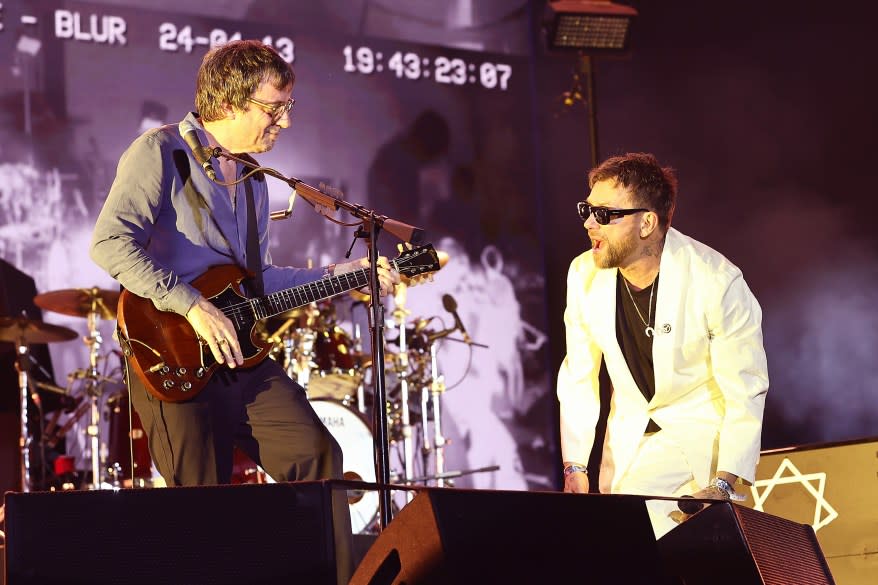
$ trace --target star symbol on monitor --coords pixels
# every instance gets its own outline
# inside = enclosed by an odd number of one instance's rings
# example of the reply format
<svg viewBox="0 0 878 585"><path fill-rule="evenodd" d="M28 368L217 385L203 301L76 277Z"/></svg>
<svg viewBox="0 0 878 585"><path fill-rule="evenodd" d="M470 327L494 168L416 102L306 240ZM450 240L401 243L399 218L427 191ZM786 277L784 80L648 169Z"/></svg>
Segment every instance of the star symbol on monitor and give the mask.
<svg viewBox="0 0 878 585"><path fill-rule="evenodd" d="M816 533L821 528L829 524L838 517L838 512L825 500L826 473L821 472L817 473L803 474L788 458L784 458L771 479L756 480L750 488L754 498L754 509L764 512L763 505L776 485L800 483L808 493L812 495L815 501L814 516L812 527ZM784 475L785 471L789 471L789 475Z"/></svg>

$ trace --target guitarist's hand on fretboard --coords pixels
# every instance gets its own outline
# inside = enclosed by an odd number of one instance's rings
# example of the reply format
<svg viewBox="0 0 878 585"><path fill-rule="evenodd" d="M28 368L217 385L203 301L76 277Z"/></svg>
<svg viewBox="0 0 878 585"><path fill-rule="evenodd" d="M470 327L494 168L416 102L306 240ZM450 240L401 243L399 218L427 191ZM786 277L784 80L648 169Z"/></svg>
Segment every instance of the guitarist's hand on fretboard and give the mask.
<svg viewBox="0 0 878 585"><path fill-rule="evenodd" d="M207 343L216 361L220 363L227 363L230 369L243 364L244 360L236 332L231 322L220 309L203 297L199 297L198 301L192 306L186 315L186 318L199 337Z"/></svg>
<svg viewBox="0 0 878 585"><path fill-rule="evenodd" d="M400 282L400 277L399 273L391 268L388 259L383 256L379 256L378 263L378 273L380 289L380 296L385 296L394 294L396 285ZM360 269L369 269L369 259L364 257L360 259L353 261L336 265L332 275L338 275ZM367 286L362 292L369 292Z"/></svg>

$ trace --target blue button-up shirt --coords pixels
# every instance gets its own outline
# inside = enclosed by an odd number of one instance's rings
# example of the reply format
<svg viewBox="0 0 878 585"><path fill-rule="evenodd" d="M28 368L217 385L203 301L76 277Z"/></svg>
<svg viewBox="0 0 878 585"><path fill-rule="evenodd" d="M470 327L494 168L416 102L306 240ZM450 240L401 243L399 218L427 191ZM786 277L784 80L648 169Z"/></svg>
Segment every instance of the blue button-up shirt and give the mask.
<svg viewBox="0 0 878 585"><path fill-rule="evenodd" d="M246 268L247 210L244 185L239 183L239 194L234 204L227 187L219 185L209 179L182 138L182 132L195 128L203 145L208 143L197 115L190 113L182 122L148 131L135 140L120 158L115 179L95 226L90 253L93 260L132 293L152 300L157 308L185 315L201 294L189 283L213 265L236 264ZM265 292L270 293L318 279L323 275L323 270L273 266L268 248L269 199L265 179L255 180L251 177L257 220ZM239 163L236 174L240 176L243 166Z"/></svg>

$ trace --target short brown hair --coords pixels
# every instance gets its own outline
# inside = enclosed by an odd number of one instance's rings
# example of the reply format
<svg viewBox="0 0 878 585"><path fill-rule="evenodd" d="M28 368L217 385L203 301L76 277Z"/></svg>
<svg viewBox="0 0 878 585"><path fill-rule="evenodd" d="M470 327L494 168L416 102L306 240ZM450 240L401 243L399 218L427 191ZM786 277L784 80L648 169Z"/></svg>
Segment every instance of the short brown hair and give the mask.
<svg viewBox="0 0 878 585"><path fill-rule="evenodd" d="M271 82L278 90L294 84L295 75L290 65L271 47L257 40L233 41L210 50L205 56L198 71L196 83L195 107L203 121L216 121L223 117L223 106L228 105L241 109L246 109L247 101L264 81Z"/></svg>
<svg viewBox="0 0 878 585"><path fill-rule="evenodd" d="M590 188L599 181L614 180L616 184L629 189L635 199L633 204L656 212L661 227L666 230L670 225L675 206L677 190L677 180L674 170L669 167L662 167L654 156L648 153L628 153L624 155L609 158L590 171L588 178Z"/></svg>

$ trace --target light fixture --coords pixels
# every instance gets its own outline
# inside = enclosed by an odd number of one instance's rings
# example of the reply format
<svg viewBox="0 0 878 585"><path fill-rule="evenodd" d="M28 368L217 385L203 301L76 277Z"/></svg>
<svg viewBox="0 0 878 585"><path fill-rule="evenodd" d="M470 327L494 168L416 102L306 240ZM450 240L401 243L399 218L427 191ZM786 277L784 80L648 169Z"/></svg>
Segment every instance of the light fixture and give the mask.
<svg viewBox="0 0 878 585"><path fill-rule="evenodd" d="M622 52L627 51L631 21L639 14L634 8L614 3L610 0L560 0L548 2L548 9L551 20L547 26L549 49L600 52Z"/></svg>
<svg viewBox="0 0 878 585"><path fill-rule="evenodd" d="M16 50L23 54L25 54L34 57L38 54L41 48L41 42L39 39L25 35L21 35L16 44Z"/></svg>

